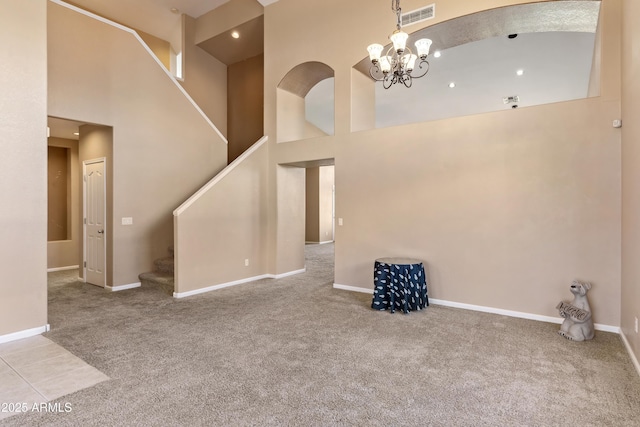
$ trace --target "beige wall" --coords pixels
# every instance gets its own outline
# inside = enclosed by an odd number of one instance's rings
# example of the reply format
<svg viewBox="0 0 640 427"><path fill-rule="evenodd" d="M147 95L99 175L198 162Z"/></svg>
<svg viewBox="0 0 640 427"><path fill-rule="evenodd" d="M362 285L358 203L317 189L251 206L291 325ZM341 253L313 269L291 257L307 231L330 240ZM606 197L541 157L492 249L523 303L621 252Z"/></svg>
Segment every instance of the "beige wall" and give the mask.
<svg viewBox="0 0 640 427"><path fill-rule="evenodd" d="M69 149L62 147L55 147L48 145L48 161L47 165L48 175L47 179L48 185L48 225L47 230L48 242L55 241L67 240L69 227L68 220L70 185L70 156Z"/></svg>
<svg viewBox="0 0 640 427"><path fill-rule="evenodd" d="M622 132L622 291L621 323L622 331L629 342L637 358L640 358L640 336L635 330L635 319L640 317L640 264L638 260L640 256L640 123L638 119L640 112L640 83L638 79L640 72L640 30L637 24L640 17L640 4L634 0L623 0L623 57L622 78L624 90L622 96L623 125Z"/></svg>
<svg viewBox="0 0 640 427"><path fill-rule="evenodd" d="M319 182L320 176L320 167L312 167L306 168L305 175L305 242L320 242L320 228L319 224L320 220L320 186Z"/></svg>
<svg viewBox="0 0 640 427"><path fill-rule="evenodd" d="M326 133L311 123L307 121L305 113L305 99L297 95L282 89L278 89L277 103L278 119L278 142L288 142L317 137L326 136Z"/></svg>
<svg viewBox="0 0 640 427"><path fill-rule="evenodd" d="M266 231L267 203L267 186L268 146L264 143L253 148L231 165L222 178L216 177L214 184L195 199L180 207L174 215L175 243L175 292L178 294L263 275L267 272L267 236ZM247 259L249 266L245 265Z"/></svg>
<svg viewBox="0 0 640 427"><path fill-rule="evenodd" d="M0 1L0 39L5 41L0 48L0 112L0 174L0 192L2 199L0 206L0 225L2 236L0 240L0 263L3 278L0 282L0 339L5 335L41 327L41 333L47 323L47 178L47 145L46 141L47 111L46 12L48 3L44 0L20 1Z"/></svg>
<svg viewBox="0 0 640 427"><path fill-rule="evenodd" d="M323 166L319 168L319 241L324 242L333 241L333 188L335 180L335 170L334 166Z"/></svg>
<svg viewBox="0 0 640 427"><path fill-rule="evenodd" d="M333 205L334 166L306 167L306 181L305 186L306 190L305 223L305 241L314 243L333 241L333 217L332 219Z"/></svg>
<svg viewBox="0 0 640 427"><path fill-rule="evenodd" d="M263 136L264 95L264 54L228 66L227 94L228 136L228 157L230 163Z"/></svg>
<svg viewBox="0 0 640 427"><path fill-rule="evenodd" d="M195 36L196 20L183 14L184 45L183 43L184 67L182 85L185 89L214 124L225 137L227 136L227 66L196 45L194 40Z"/></svg>
<svg viewBox="0 0 640 427"><path fill-rule="evenodd" d="M620 114L620 0L603 1L601 97L384 129L351 133L352 117L352 66L366 56L366 46L373 40L383 40L393 28L393 16L387 7L372 7L363 1L347 2L315 0L304 2L281 0L265 8L265 58L279 58L265 63L265 128L270 140L277 177L282 169L276 164L335 157L336 215L345 221L336 231L335 283L372 290L371 273L374 259L383 256L413 256L427 261L431 298L555 317L557 301L571 297L567 288L574 277L594 282L591 298L596 323L617 326L620 322L620 132L610 125ZM335 69L336 95L336 136L278 144L280 94L275 87L291 68L306 61L321 61ZM277 251L273 261L279 271L295 270L292 255L302 239L295 222L284 220L292 214L279 182L271 190L277 192L278 207L272 212L271 223ZM476 1L452 0L438 5L436 18L429 25L469 13L527 1ZM420 4L409 0L402 7L408 11ZM374 21L390 25L368 25Z"/></svg>
<svg viewBox="0 0 640 427"><path fill-rule="evenodd" d="M147 33L137 30L137 32L142 39L158 58L165 67L169 70L171 69L171 47L169 42L159 38Z"/></svg>
<svg viewBox="0 0 640 427"><path fill-rule="evenodd" d="M286 274L301 270L305 267L304 249L305 237L305 169L300 167L283 166L277 165L275 180L277 186L276 201L278 220L275 229L277 236L275 242L277 246L274 253L276 257L275 274Z"/></svg>
<svg viewBox="0 0 640 427"><path fill-rule="evenodd" d="M153 259L164 256L173 237L172 210L182 202L226 165L226 144L183 94L180 88L152 58L133 35L54 4L48 4L48 41L49 75L48 108L51 116L111 126L113 130L111 172L113 199L111 206L113 214L111 240L112 262L108 271L108 286L120 286L139 282L138 274L151 270ZM121 225L121 217L133 217L133 226Z"/></svg>
<svg viewBox="0 0 640 427"><path fill-rule="evenodd" d="M69 151L69 191L68 196L69 200L67 216L69 225L68 234L68 239L61 241L49 241L47 244L47 268L50 269L75 266L79 266L81 257L81 222L82 212L80 204L80 199L82 188L80 177L81 173L81 167L79 159L78 141L69 139L50 137L47 145L57 147L66 147Z"/></svg>

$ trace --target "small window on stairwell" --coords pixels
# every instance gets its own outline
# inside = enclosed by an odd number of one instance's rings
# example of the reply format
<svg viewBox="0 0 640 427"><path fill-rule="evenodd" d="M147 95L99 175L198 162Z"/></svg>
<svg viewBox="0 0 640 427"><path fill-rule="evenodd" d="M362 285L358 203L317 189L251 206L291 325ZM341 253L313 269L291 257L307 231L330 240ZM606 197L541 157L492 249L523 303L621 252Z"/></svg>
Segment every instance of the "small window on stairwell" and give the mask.
<svg viewBox="0 0 640 427"><path fill-rule="evenodd" d="M183 79L183 67L182 56L182 52L180 52L176 54L176 58L175 77L178 79Z"/></svg>

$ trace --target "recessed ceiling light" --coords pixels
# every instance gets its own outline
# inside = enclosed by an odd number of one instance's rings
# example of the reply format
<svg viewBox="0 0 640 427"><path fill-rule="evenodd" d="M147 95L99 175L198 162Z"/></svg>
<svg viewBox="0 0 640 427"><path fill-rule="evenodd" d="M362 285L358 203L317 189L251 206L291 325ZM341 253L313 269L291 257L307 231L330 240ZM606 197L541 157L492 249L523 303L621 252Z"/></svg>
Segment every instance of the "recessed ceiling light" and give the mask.
<svg viewBox="0 0 640 427"><path fill-rule="evenodd" d="M233 31L231 34L232 37L236 39L238 39L240 36L238 32L237 31Z"/></svg>
<svg viewBox="0 0 640 427"><path fill-rule="evenodd" d="M456 86L455 82L452 82L448 84L449 88L455 88Z"/></svg>
<svg viewBox="0 0 640 427"><path fill-rule="evenodd" d="M439 50L434 52L434 57L437 58L441 57L441 53Z"/></svg>
<svg viewBox="0 0 640 427"><path fill-rule="evenodd" d="M516 71L516 73L518 76L522 76L524 74L524 70L520 69Z"/></svg>
<svg viewBox="0 0 640 427"><path fill-rule="evenodd" d="M178 14L180 12L179 9L178 9L174 7L170 9L171 12L175 14Z"/></svg>

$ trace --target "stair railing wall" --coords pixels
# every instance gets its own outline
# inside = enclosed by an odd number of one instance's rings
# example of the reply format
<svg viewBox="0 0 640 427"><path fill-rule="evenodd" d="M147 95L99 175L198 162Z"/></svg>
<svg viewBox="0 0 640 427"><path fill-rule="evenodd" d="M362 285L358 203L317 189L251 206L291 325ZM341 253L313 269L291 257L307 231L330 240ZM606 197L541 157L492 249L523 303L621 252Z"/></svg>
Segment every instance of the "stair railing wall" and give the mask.
<svg viewBox="0 0 640 427"><path fill-rule="evenodd" d="M174 223L175 279L174 296L178 298L271 276L266 274L267 266L268 150L268 137L264 136L174 211Z"/></svg>
<svg viewBox="0 0 640 427"><path fill-rule="evenodd" d="M108 286L118 289L139 283L138 274L150 269L154 259L164 255L173 238L173 220L170 214L176 206L227 165L227 140L133 30L58 0L50 0L47 10L48 115L81 122L108 126L113 129L111 157L107 161L112 167L112 188L107 191L112 200L107 209L112 218L107 229L108 239L114 243L107 250Z"/></svg>

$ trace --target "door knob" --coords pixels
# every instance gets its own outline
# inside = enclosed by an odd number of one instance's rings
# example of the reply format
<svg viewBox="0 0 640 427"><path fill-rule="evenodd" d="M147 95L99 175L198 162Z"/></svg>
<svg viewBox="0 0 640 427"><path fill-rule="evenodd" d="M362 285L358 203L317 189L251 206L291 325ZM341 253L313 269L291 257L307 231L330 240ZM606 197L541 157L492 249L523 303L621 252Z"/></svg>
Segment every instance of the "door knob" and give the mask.
<svg viewBox="0 0 640 427"><path fill-rule="evenodd" d="M99 235L100 234L104 234L104 230L98 230Z"/></svg>

